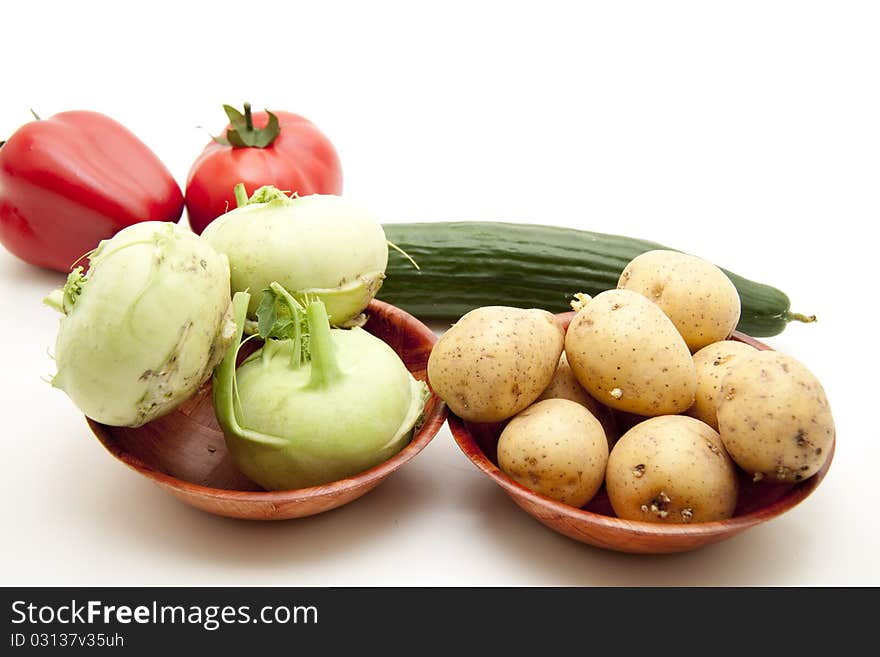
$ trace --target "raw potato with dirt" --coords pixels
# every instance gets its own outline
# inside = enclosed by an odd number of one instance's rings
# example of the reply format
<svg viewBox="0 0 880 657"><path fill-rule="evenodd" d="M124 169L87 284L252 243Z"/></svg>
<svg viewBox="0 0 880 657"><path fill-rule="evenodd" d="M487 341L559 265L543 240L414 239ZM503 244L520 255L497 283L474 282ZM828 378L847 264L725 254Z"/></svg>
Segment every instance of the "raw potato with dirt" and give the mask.
<svg viewBox="0 0 880 657"><path fill-rule="evenodd" d="M739 358L755 353L756 349L750 345L732 340L724 340L707 346L695 353L693 357L697 373L697 389L694 403L686 413L706 423L717 431L718 427L717 413L716 408L718 391L724 378Z"/></svg>
<svg viewBox="0 0 880 657"><path fill-rule="evenodd" d="M458 416L466 420L478 422L498 422L508 419L533 403L552 380L563 348L564 331L554 315L542 310L529 310L500 306L490 306L476 309L466 314L440 337L428 360L428 376L431 386Z"/></svg>
<svg viewBox="0 0 880 657"><path fill-rule="evenodd" d="M609 453L605 434L600 422L583 406L567 399L548 399L533 404L510 421L501 434L498 444L498 462L501 469L515 480L529 489L558 501L577 507L583 506L593 498L602 484Z"/></svg>
<svg viewBox="0 0 880 657"><path fill-rule="evenodd" d="M720 268L698 257L670 250L653 250L638 256L629 263L620 276L618 288L637 292L656 303L671 320L682 336L692 353L712 343L727 339L737 326L741 311L741 303L737 288Z"/></svg>
<svg viewBox="0 0 880 657"><path fill-rule="evenodd" d="M693 404L696 388L696 371L690 351L673 324L657 305L638 293L626 290L608 290L587 301L572 320L565 339L565 351L573 372L578 380L591 395L602 403L619 410L646 416L672 414L684 411Z"/></svg>
<svg viewBox="0 0 880 657"><path fill-rule="evenodd" d="M613 412L608 407L603 405L591 396L586 391L580 384L572 371L564 352L560 357L558 366L550 383L536 401L541 401L547 399L566 399L582 405L600 421L607 437L609 450L619 436L615 418Z"/></svg>
<svg viewBox="0 0 880 657"><path fill-rule="evenodd" d="M760 351L738 361L724 379L719 392L717 411L721 439L734 461L757 481L765 478L779 482L796 483L817 473L827 460L835 435L833 418L824 389L816 377L801 363L792 357L778 352Z"/></svg>
<svg viewBox="0 0 880 657"><path fill-rule="evenodd" d="M738 481L734 463L727 454L717 432L703 422L687 416L672 415L652 418L638 424L621 437L610 454L606 474L606 486L610 501L617 516L624 519L658 523L694 523L721 520L732 517L737 503Z"/></svg>

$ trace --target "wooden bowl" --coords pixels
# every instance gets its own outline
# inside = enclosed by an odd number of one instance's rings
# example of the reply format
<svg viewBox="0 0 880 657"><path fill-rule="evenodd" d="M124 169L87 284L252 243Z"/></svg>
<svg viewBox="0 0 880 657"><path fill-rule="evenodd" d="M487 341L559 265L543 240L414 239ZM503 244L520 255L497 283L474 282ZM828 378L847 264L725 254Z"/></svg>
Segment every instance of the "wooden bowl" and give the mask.
<svg viewBox="0 0 880 657"><path fill-rule="evenodd" d="M584 543L616 551L634 553L667 553L687 551L726 539L758 524L776 517L795 506L813 492L828 472L834 453L833 442L826 462L816 475L796 484L754 483L746 473L740 471L740 488L737 507L732 518L723 521L668 525L619 519L615 516L604 487L584 508L577 508L558 502L532 491L513 480L497 467L497 442L505 423L483 424L467 422L450 412L448 420L453 437L466 456L485 474L503 489L519 507L553 530ZM731 339L749 344L761 350L770 350L769 346L736 331ZM564 313L557 316L566 329L575 313ZM621 418L624 425L633 423L631 417Z"/></svg>
<svg viewBox="0 0 880 657"><path fill-rule="evenodd" d="M367 493L417 454L431 441L446 420L447 406L433 393L426 405L424 421L407 446L392 458L353 477L314 487L283 491L265 491L236 470L226 449L224 438L215 419L209 382L178 409L139 428L113 427L87 419L89 426L106 449L119 460L193 507L222 516L246 519L277 520L309 516L341 506ZM426 380L427 361L437 337L431 330L409 314L389 304L374 300L367 309L368 320L364 328L390 345L417 379Z"/></svg>

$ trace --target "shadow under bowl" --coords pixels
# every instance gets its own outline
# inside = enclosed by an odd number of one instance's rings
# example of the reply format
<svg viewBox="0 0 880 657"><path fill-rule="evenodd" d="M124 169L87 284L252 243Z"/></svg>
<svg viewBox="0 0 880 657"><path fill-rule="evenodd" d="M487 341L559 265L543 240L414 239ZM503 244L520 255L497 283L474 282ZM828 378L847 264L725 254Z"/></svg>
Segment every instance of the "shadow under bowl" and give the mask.
<svg viewBox="0 0 880 657"><path fill-rule="evenodd" d="M413 458L430 442L442 426L447 416L447 407L437 395L432 393L425 407L423 422L408 444L392 458L352 477L313 487L281 491L266 491L240 473L236 468L226 448L224 437L215 419L211 386L209 381L175 411L137 428L108 426L86 418L91 429L102 444L114 457L191 506L213 514L241 519L278 520L309 516L339 507L364 495ZM426 381L427 360L437 338L431 330L411 315L389 304L374 299L365 312L369 319L363 328L391 346L415 378Z"/></svg>
<svg viewBox="0 0 880 657"><path fill-rule="evenodd" d="M585 507L579 508L561 503L534 492L518 483L498 468L497 461L497 441L506 423L486 424L467 422L450 412L448 422L455 441L467 457L486 475L504 490L519 507L551 529L578 541L602 548L623 552L654 554L688 551L729 538L749 528L777 517L801 502L817 488L829 469L834 453L834 442L823 466L814 476L795 484L780 484L755 481L739 468L740 486L736 510L729 520L689 524L664 524L624 520L615 516L604 487ZM751 345L760 350L771 350L769 346L736 331L731 339ZM564 313L557 316L566 329L575 313Z"/></svg>

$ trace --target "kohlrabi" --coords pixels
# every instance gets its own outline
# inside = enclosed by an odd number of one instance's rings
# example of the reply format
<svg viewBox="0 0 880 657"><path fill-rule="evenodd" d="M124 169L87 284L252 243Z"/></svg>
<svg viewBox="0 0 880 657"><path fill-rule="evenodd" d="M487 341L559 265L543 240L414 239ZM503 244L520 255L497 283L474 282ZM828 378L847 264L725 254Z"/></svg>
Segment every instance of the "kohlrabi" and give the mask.
<svg viewBox="0 0 880 657"><path fill-rule="evenodd" d="M361 328L331 329L324 302L308 299L302 304L275 282L264 291L258 311L260 336L266 341L235 370L238 343L231 347L213 377L215 411L234 462L244 474L266 489L285 490L318 485L349 477L381 463L400 451L409 441L429 395L426 384L414 378L391 347ZM250 294L243 292L236 294L232 302L240 341Z"/></svg>
<svg viewBox="0 0 880 657"><path fill-rule="evenodd" d="M79 266L70 274L66 285L47 296L46 303L63 313L55 347L57 370L51 385L64 391L85 415L104 424L137 427L176 408L208 378L231 342L235 328L231 316L228 260L195 234L179 225L163 222L142 222L126 228L102 243L90 255L87 273Z"/></svg>
<svg viewBox="0 0 880 657"><path fill-rule="evenodd" d="M277 282L301 301L308 297L323 300L333 326L357 324L362 312L381 287L388 258L388 247L382 226L373 216L358 206L338 196L330 195L289 196L272 186L260 187L248 200L243 185L237 185L235 191L239 206L216 219L201 234L218 251L227 255L230 263L232 292L249 290L253 293L247 314L253 319L263 293L271 282Z"/></svg>

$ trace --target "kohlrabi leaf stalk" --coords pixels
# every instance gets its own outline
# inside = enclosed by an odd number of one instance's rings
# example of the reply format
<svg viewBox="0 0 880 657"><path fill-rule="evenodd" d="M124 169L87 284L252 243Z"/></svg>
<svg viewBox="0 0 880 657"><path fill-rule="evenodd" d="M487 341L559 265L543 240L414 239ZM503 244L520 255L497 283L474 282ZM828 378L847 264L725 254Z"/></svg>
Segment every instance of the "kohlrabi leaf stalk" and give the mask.
<svg viewBox="0 0 880 657"><path fill-rule="evenodd" d="M331 328L325 304L319 299L298 300L275 281L264 289L258 312L258 326L266 342L236 369L238 346L236 342L227 352L214 377L214 408L232 458L244 474L268 490L289 489L318 485L351 476L389 459L408 443L428 397L427 385L414 379L395 352L387 344L359 328L345 329ZM239 292L233 297L233 310L240 341L250 300L248 292Z"/></svg>
<svg viewBox="0 0 880 657"><path fill-rule="evenodd" d="M232 313L236 328L232 342L222 360L214 372L212 392L216 416L224 434L240 436L244 440L269 446L283 447L286 443L282 438L250 431L238 423L238 416L243 415L236 389L236 359L242 343L243 329L250 295L244 291L235 294L232 300Z"/></svg>

